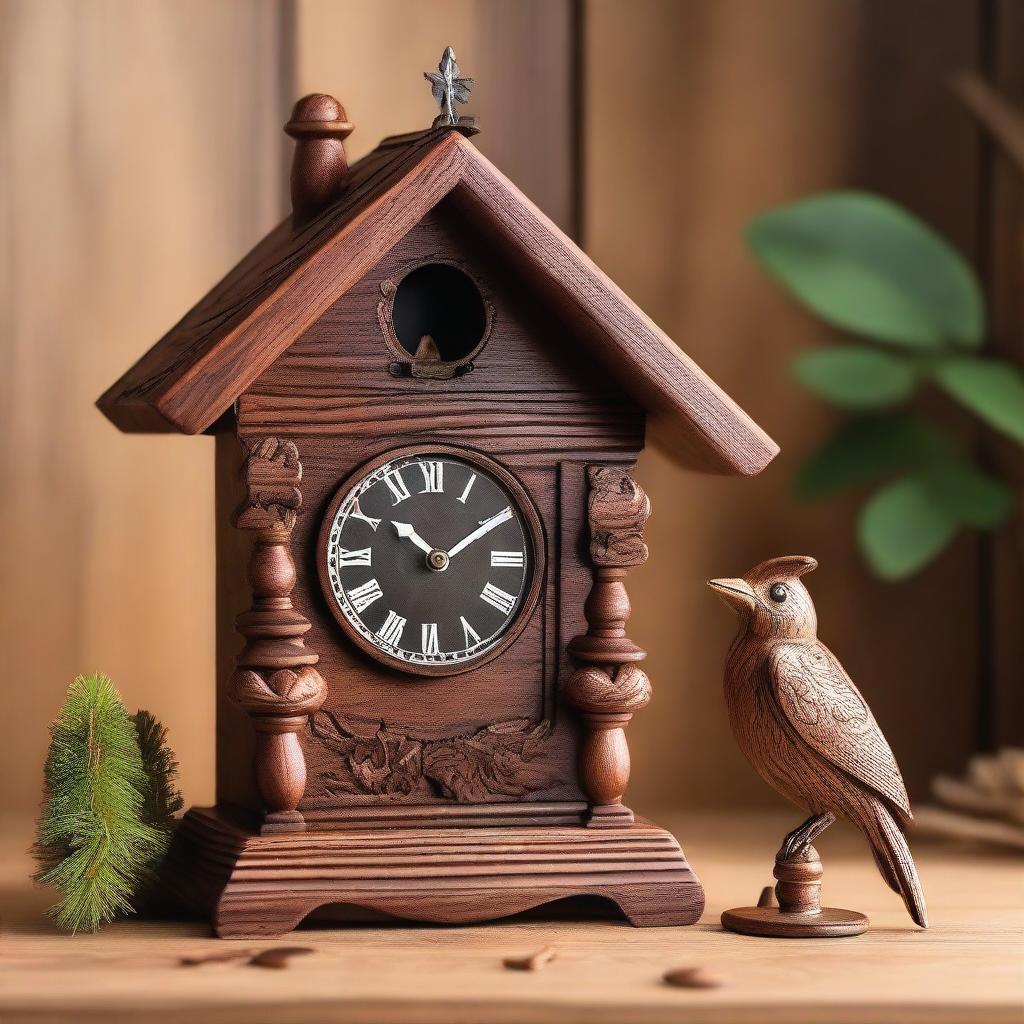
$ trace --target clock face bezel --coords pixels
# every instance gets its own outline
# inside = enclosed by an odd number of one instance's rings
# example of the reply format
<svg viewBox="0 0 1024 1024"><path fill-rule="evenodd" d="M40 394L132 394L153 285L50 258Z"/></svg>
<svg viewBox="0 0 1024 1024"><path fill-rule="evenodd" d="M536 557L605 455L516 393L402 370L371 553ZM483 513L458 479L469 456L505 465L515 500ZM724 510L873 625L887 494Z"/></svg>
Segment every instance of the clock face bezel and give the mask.
<svg viewBox="0 0 1024 1024"><path fill-rule="evenodd" d="M446 444L426 443L391 449L364 463L342 481L327 507L322 519L317 546L317 570L324 598L333 617L348 638L363 652L382 664L403 674L425 677L454 676L478 669L497 658L509 648L521 634L535 611L543 586L546 573L546 547L543 527L535 505L527 491L514 475L490 457L472 449ZM507 492L521 522L528 547L527 562L532 565L529 583L521 598L518 610L493 645L478 655L460 662L427 663L409 662L393 656L382 650L365 637L346 616L336 598L329 574L328 551L331 532L339 509L364 480L386 464L408 458L428 458L432 456L448 457L475 466L493 478Z"/></svg>

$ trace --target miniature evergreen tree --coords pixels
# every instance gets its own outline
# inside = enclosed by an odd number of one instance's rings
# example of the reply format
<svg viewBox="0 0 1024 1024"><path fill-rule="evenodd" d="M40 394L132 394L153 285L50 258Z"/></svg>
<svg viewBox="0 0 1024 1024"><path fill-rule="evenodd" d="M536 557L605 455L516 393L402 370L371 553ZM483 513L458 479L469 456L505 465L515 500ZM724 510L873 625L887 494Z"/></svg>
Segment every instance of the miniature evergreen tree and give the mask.
<svg viewBox="0 0 1024 1024"><path fill-rule="evenodd" d="M147 712L134 719L129 716L114 685L105 675L78 676L70 685L62 712L51 728L51 743L45 767L44 805L37 828L35 852L39 866L35 879L56 887L62 896L50 911L61 926L71 931L94 930L118 914L133 912L133 900L166 850L174 811L181 803L171 781L176 764L163 742L164 730ZM153 771L148 775L142 745Z"/></svg>
<svg viewBox="0 0 1024 1024"><path fill-rule="evenodd" d="M165 852L176 823L175 814L183 807L183 799L175 784L178 769L178 765L173 753L166 743L166 729L149 711L139 710L134 717L134 724L147 784L142 807L142 820L158 833L159 841L154 851L154 861L149 867L154 870Z"/></svg>

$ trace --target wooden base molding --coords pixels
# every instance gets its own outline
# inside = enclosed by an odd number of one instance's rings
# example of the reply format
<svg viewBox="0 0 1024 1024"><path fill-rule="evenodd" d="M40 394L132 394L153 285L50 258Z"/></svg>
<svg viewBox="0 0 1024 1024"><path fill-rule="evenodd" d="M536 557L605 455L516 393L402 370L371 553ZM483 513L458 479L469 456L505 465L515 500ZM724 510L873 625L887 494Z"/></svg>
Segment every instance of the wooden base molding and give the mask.
<svg viewBox="0 0 1024 1024"><path fill-rule="evenodd" d="M489 828L386 828L289 834L257 834L215 809L193 809L184 817L168 860L164 883L170 897L185 908L209 915L219 937L281 936L317 909L332 904L367 913L435 923L463 923L495 920L568 897L593 896L607 898L636 927L694 924L704 909L704 893L675 839L669 832L641 820L619 828L596 829L559 825Z"/></svg>

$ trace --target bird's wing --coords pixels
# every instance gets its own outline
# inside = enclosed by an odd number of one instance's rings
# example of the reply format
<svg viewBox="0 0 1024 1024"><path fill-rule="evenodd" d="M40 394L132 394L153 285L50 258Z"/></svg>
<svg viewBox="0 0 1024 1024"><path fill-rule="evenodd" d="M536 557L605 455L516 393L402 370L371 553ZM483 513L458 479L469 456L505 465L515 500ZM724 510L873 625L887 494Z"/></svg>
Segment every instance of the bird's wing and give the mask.
<svg viewBox="0 0 1024 1024"><path fill-rule="evenodd" d="M461 78L453 81L453 93L454 97L458 102L463 104L467 103L470 97L473 84L473 79L467 79Z"/></svg>
<svg viewBox="0 0 1024 1024"><path fill-rule="evenodd" d="M911 814L909 800L901 774L891 749L865 701L835 656L822 643L779 643L769 652L769 675L776 700L786 720L817 753L894 805L909 818Z"/></svg>
<svg viewBox="0 0 1024 1024"><path fill-rule="evenodd" d="M446 88L443 76L434 72L424 72L424 78L430 82L432 87L432 94L435 100L440 103L444 102Z"/></svg>

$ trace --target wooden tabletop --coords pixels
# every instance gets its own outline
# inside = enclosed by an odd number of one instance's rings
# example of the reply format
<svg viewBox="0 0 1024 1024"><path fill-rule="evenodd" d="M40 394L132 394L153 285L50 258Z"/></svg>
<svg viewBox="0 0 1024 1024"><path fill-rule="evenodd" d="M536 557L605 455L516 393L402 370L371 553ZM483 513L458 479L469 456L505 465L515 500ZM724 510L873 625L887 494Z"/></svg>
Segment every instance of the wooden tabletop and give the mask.
<svg viewBox="0 0 1024 1024"><path fill-rule="evenodd" d="M230 942L212 939L203 922L120 922L93 936L60 936L44 916L48 894L27 884L26 827L5 828L0 849L0 1020L107 1021L268 1022L400 1024L482 1022L748 1022L790 1024L883 1024L1019 1022L1024 1018L1024 860L1016 856L919 840L914 843L933 926L923 933L912 925L897 897L885 888L860 837L836 827L817 844L825 866L824 903L866 911L873 927L862 937L830 940L762 940L724 933L718 922L723 908L752 902L769 879L772 855L789 821L738 814L668 819L708 890L708 910L697 927L637 929L616 921L527 919L505 924L448 928L356 925L304 928L284 941ZM300 944L315 949L281 971L234 964L181 967L180 958L233 948L264 948ZM726 984L715 990L679 989L660 981L666 969L692 966L713 970ZM535 952L546 945L555 948L556 959L539 972L512 971L502 967L502 958Z"/></svg>

